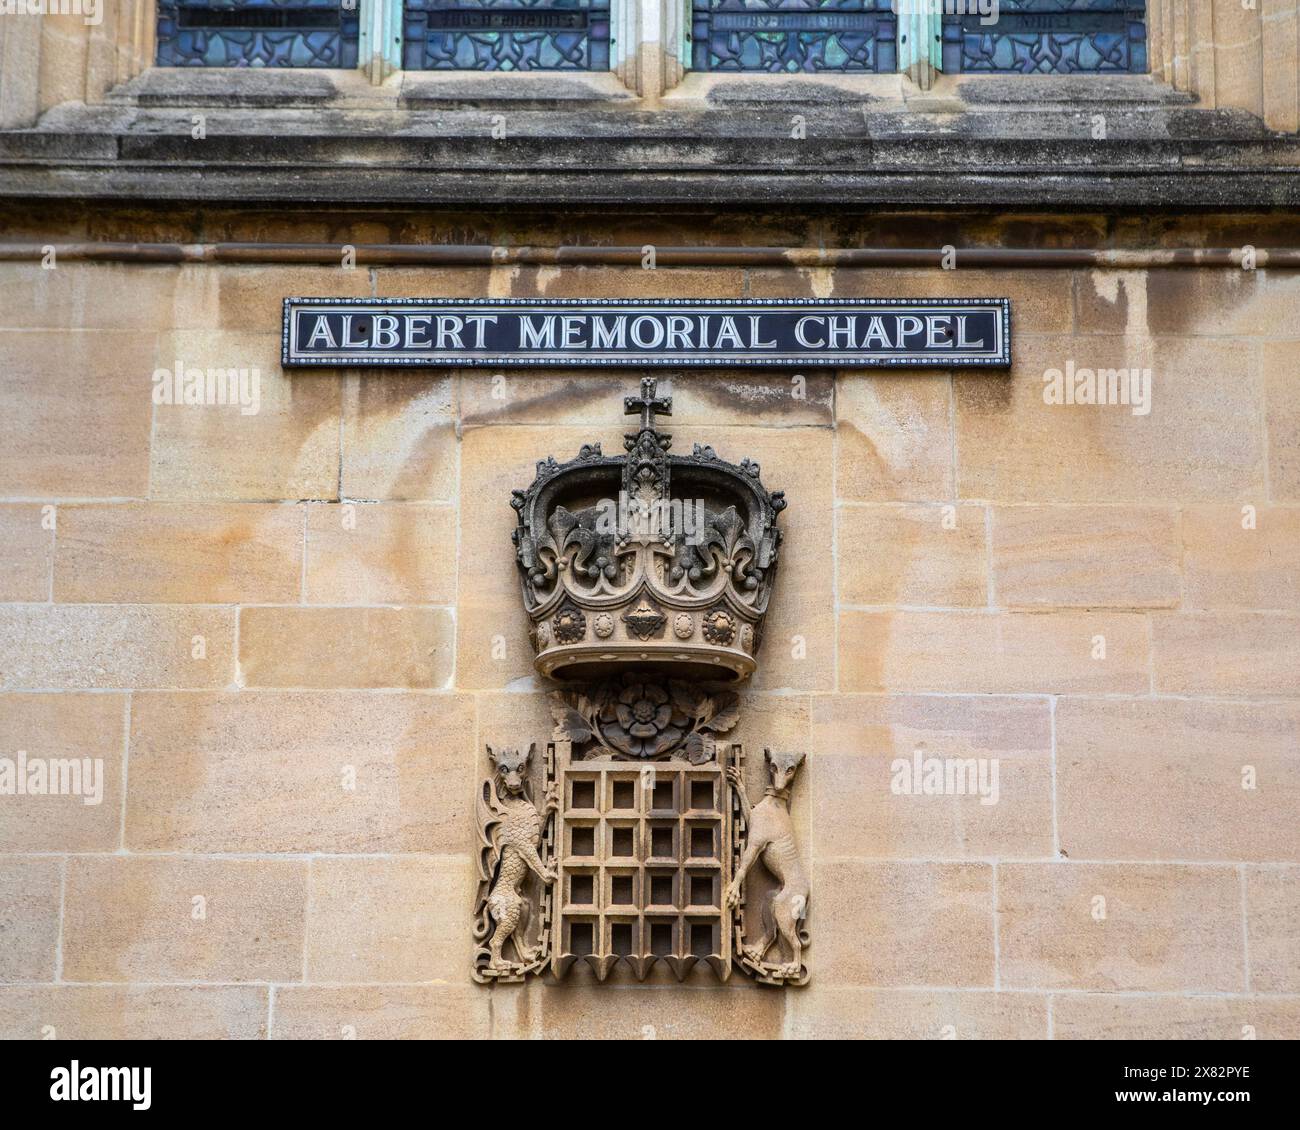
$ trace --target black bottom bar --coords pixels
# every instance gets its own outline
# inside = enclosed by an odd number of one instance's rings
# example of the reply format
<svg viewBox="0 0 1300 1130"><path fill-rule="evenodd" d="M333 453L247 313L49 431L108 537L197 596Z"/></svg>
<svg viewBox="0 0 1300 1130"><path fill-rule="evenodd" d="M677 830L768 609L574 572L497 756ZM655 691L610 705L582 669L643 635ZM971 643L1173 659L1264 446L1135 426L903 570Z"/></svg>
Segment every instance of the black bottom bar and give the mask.
<svg viewBox="0 0 1300 1130"><path fill-rule="evenodd" d="M843 1095L866 1120L873 1108L932 1125L935 1115L1067 1114L1072 1122L1082 1113L1108 1113L1127 1107L1148 1116L1202 1110L1233 1125L1251 1125L1295 1108L1295 1044L1250 1041L1201 1043L1141 1042L992 1044L939 1040L914 1044L872 1044L827 1056L817 1047L795 1044L779 1050L776 1062L755 1074L754 1063L775 1053L731 1042L688 1049L643 1040L634 1052L600 1038L584 1041L571 1067L565 1049L493 1048L340 1041L315 1044L40 1042L6 1045L5 1108L8 1125L32 1125L22 1115L46 1116L66 1110L93 1117L109 1112L174 1119L200 1110L207 1121L223 1116L291 1114L297 1125L318 1114L325 1125L342 1126L347 1118L422 1108L438 1123L438 1112L478 1104L498 1111L504 1093L519 1111L554 1104L556 1092L580 1093L583 1104L600 1099L602 1086L623 1097L639 1077L666 1085L660 1102L700 1115L690 1088L697 1085L720 1124L734 1120L751 1100L768 1117L784 1108L794 1114ZM133 1100L52 1099L76 1064L81 1088L91 1088L86 1068L149 1068L148 1109L135 1110ZM735 1078L734 1100L719 1099L718 1071ZM633 1009L640 990L614 990ZM846 1054L859 1064L846 1072ZM564 988L542 987L541 992L565 993ZM753 1085L750 1101L738 1097Z"/></svg>

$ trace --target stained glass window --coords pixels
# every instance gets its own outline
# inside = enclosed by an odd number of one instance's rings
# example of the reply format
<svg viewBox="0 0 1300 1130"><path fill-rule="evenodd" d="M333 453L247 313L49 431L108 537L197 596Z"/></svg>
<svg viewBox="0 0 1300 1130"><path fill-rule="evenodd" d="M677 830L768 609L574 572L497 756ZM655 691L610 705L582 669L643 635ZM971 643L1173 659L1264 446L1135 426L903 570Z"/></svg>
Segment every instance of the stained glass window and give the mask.
<svg viewBox="0 0 1300 1130"><path fill-rule="evenodd" d="M578 70L608 71L610 48L610 0L405 0L403 25L405 69L414 70L535 71Z"/></svg>
<svg viewBox="0 0 1300 1130"><path fill-rule="evenodd" d="M358 60L359 0L159 0L157 28L157 63L161 66L356 68Z"/></svg>
<svg viewBox="0 0 1300 1130"><path fill-rule="evenodd" d="M1145 0L1000 0L997 21L989 24L977 14L947 15L943 18L943 67L944 72L1063 73L1146 72Z"/></svg>
<svg viewBox="0 0 1300 1130"><path fill-rule="evenodd" d="M1001 0L995 5L985 0L693 0L692 63L694 70L719 71L813 72L825 71L886 73L905 68L905 59L929 58L945 72L1070 73L1146 72L1146 0ZM909 43L906 36L926 28L932 19L933 53L920 42Z"/></svg>
<svg viewBox="0 0 1300 1130"><path fill-rule="evenodd" d="M692 68L703 71L828 72L893 72L896 68L896 19L887 0L694 0L692 28Z"/></svg>

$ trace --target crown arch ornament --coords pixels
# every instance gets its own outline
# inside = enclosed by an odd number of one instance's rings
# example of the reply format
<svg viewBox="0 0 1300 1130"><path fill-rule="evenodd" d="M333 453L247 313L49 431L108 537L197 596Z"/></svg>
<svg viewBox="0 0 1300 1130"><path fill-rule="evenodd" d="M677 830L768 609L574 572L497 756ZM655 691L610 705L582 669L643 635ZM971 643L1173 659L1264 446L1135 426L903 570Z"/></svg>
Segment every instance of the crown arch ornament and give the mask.
<svg viewBox="0 0 1300 1130"><path fill-rule="evenodd" d="M568 462L539 459L533 483L511 494L518 521L513 538L537 672L558 684L549 696L554 729L539 756L535 741L488 749L489 770L478 791L479 891L476 909L474 976L479 981L518 981L534 975L561 978L580 965L597 979L709 976L725 980L737 969L766 985L806 984L809 890L790 814L790 790L804 755L764 750L767 791L754 803L745 789L743 749L731 739L744 705L740 690L757 667L764 621L776 582L785 496L764 486L756 462L730 463L705 444L679 455L658 420L671 415L673 401L648 377L623 409L637 421L616 457L588 443Z"/></svg>

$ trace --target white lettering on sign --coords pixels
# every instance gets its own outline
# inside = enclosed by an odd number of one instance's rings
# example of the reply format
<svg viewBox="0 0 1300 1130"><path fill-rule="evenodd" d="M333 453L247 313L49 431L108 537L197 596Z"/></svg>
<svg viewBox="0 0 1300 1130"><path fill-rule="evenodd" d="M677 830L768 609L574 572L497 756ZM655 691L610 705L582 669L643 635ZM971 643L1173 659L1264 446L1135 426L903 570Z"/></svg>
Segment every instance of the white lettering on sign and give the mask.
<svg viewBox="0 0 1300 1130"><path fill-rule="evenodd" d="M901 300L756 300L699 302L591 300L552 304L543 300L364 300L285 299L285 365L426 364L610 364L779 365L820 364L847 367L879 365L1010 365L1008 299Z"/></svg>

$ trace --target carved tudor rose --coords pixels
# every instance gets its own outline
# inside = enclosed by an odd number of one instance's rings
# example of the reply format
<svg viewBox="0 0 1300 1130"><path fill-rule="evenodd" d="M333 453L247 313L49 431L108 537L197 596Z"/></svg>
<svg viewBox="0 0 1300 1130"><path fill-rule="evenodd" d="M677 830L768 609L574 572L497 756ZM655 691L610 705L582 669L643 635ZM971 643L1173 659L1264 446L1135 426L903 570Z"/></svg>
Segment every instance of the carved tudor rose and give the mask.
<svg viewBox="0 0 1300 1130"><path fill-rule="evenodd" d="M533 484L512 494L519 521L513 538L539 673L562 684L550 697L555 730L543 756L488 749L493 774L481 786L478 809L482 837L475 974L479 980L513 981L548 970L559 978L583 962L602 980L620 973L642 979L660 965L682 980L700 965L724 979L737 967L764 984L805 984L809 891L790 816L790 790L804 755L765 751L766 792L752 805L744 787L742 748L728 738L740 719L741 699L734 688L756 670L755 654L775 578L784 496L762 487L758 463L726 463L712 447L696 445L690 455L671 455L671 437L655 428L655 415L671 415L671 397L659 397L649 378L624 409L640 419L617 458L587 444L572 461L540 460Z"/></svg>

